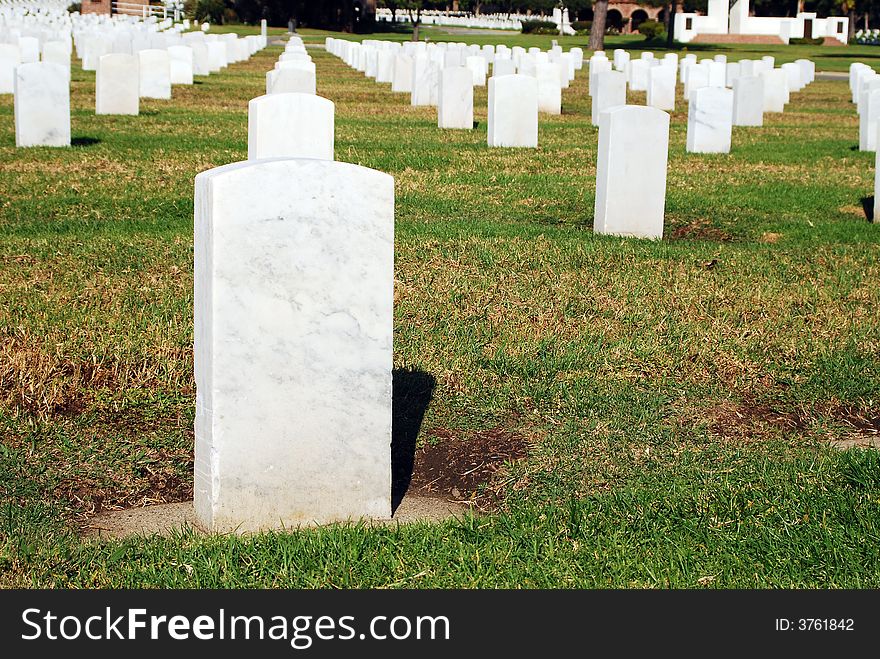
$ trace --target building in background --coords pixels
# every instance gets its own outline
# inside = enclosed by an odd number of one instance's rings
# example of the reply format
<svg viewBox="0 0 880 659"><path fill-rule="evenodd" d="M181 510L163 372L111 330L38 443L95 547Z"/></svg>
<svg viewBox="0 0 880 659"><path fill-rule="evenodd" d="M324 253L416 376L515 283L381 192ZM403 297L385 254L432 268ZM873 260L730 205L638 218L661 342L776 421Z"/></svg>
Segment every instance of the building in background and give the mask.
<svg viewBox="0 0 880 659"><path fill-rule="evenodd" d="M82 0L81 5L81 14L87 14L91 13L102 14L121 13L135 15L142 15L143 8L150 5L150 0L126 0L122 3L115 0Z"/></svg>
<svg viewBox="0 0 880 659"><path fill-rule="evenodd" d="M831 43L847 44L850 20L846 17L818 18L816 13L800 12L794 17L761 17L750 15L750 0L738 0L729 8L728 0L708 0L708 11L706 16L690 13L677 14L675 18L675 38L682 42L700 41L709 42L763 42L788 43L791 38L822 38Z"/></svg>

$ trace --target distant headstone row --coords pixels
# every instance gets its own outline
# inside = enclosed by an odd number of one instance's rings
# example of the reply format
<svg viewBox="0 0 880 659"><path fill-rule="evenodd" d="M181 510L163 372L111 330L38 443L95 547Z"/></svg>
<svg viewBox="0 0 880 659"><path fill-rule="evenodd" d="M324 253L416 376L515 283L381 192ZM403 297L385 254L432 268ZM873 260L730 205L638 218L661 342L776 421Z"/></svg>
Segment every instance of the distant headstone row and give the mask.
<svg viewBox="0 0 880 659"><path fill-rule="evenodd" d="M274 157L292 157L334 160L334 123L335 105L329 100L316 95L316 68L299 37L293 36L288 42L274 69L266 74L267 94L249 101L248 159L256 159Z"/></svg>
<svg viewBox="0 0 880 659"><path fill-rule="evenodd" d="M539 113L559 115L562 110L562 90L568 87L584 63L582 48L574 48L565 53L558 45L545 52L540 49L486 45L482 46L455 43L395 42L368 40L360 43L328 37L325 41L325 48L352 67L380 83L390 83L392 92L409 94L411 106L437 106L438 127L450 129L473 129L473 88L488 85L489 100L488 145L494 147L537 147Z"/></svg>
<svg viewBox="0 0 880 659"><path fill-rule="evenodd" d="M34 8L26 3L0 6L0 93L15 94L16 145L21 147L38 146L68 146L70 142L70 69L72 55L79 57L83 70L96 70L95 114L138 115L141 98L170 99L173 85L192 85L194 75L205 76L221 70L231 63L243 61L267 45L265 33L241 38L234 34L205 34L203 30L187 32L189 21L174 24L171 20L141 19L136 17L69 14L52 6Z"/></svg>
<svg viewBox="0 0 880 659"><path fill-rule="evenodd" d="M379 83L390 83L392 92L409 93L412 106L438 106L438 127L467 129L473 126L473 87L484 85L490 68L488 146L537 147L538 113L561 114L562 92L585 64L583 51L577 47L566 53L556 45L548 52L530 48L454 43L398 42L367 40L360 43L328 37L325 41L326 50ZM773 56L728 63L725 54L701 60L691 53L680 59L674 52L657 59L652 52L643 52L636 60L625 50L617 49L610 60L604 52L596 51L587 62L592 123L599 126L601 112L627 103L627 89L646 92L646 105L667 111L674 111L678 78L682 81L684 98L689 102L687 151L698 153L727 153L731 147L732 126L762 126L764 112L782 112L792 92L800 91L815 78L815 63L804 59L776 68ZM535 82L503 78L513 75L532 78Z"/></svg>

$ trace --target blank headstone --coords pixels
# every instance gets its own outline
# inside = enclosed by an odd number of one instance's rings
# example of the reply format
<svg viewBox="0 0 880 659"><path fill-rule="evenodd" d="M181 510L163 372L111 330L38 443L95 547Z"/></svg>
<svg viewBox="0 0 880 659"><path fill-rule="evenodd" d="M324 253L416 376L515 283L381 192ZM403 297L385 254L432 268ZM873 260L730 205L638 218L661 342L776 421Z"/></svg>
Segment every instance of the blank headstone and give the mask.
<svg viewBox="0 0 880 659"><path fill-rule="evenodd" d="M645 59L633 60L629 62L629 85L631 90L636 91L647 91L648 75L648 71L651 66L650 62Z"/></svg>
<svg viewBox="0 0 880 659"><path fill-rule="evenodd" d="M867 97L866 103L859 118L859 151L876 151L878 146L876 141L878 128L878 124L880 124L880 89L875 89L870 91Z"/></svg>
<svg viewBox="0 0 880 659"><path fill-rule="evenodd" d="M376 82L381 83L393 83L394 63L395 55L389 50L383 50L378 52Z"/></svg>
<svg viewBox="0 0 880 659"><path fill-rule="evenodd" d="M196 395L194 504L198 522L208 530L243 532L363 518L391 517L391 469L394 180L389 175L346 163L301 158L241 162L206 171L196 177L195 214L195 364Z"/></svg>
<svg viewBox="0 0 880 659"><path fill-rule="evenodd" d="M793 63L785 63L780 68L785 72L789 91L795 92L800 91L802 87L801 78L801 68L799 64Z"/></svg>
<svg viewBox="0 0 880 659"><path fill-rule="evenodd" d="M168 50L148 49L139 52L139 74L140 82L139 93L141 98L162 99L171 99L170 60Z"/></svg>
<svg viewBox="0 0 880 659"><path fill-rule="evenodd" d="M226 47L224 43L217 41L210 41L206 43L208 51L208 57L209 69L211 73L219 72L227 66L226 51Z"/></svg>
<svg viewBox="0 0 880 659"><path fill-rule="evenodd" d="M509 59L496 59L494 63L492 75L495 76L512 75L516 73L516 67L514 62Z"/></svg>
<svg viewBox="0 0 880 659"><path fill-rule="evenodd" d="M32 63L40 61L40 42L38 38L27 36L18 37L18 44L20 51L21 63Z"/></svg>
<svg viewBox="0 0 880 659"><path fill-rule="evenodd" d="M872 219L873 223L880 223L880 196L880 149L877 148L875 158L875 177L874 192L873 215ZM877 126L878 133L880 133L880 122L878 121ZM880 138L880 134L878 134L877 138ZM878 139L878 144L880 144L880 139Z"/></svg>
<svg viewBox="0 0 880 659"><path fill-rule="evenodd" d="M589 95L592 96L596 81L596 77L600 74L612 70L611 61L606 58L594 57L588 60L589 80Z"/></svg>
<svg viewBox="0 0 880 659"><path fill-rule="evenodd" d="M428 106L432 105L432 97L435 93L433 88L437 83L437 64L428 59L428 57L423 55L418 55L414 60L412 70L413 75L411 97L411 106Z"/></svg>
<svg viewBox="0 0 880 659"><path fill-rule="evenodd" d="M396 54L394 62L394 68L392 82L392 92L411 93L412 89L412 66L413 62L412 57L404 54Z"/></svg>
<svg viewBox="0 0 880 659"><path fill-rule="evenodd" d="M725 87L727 71L726 62L715 60L708 62L707 66L709 75L708 82L708 86L713 87Z"/></svg>
<svg viewBox="0 0 880 659"><path fill-rule="evenodd" d="M206 76L210 74L210 66L208 48L205 43L197 42L191 42L189 45L192 50L193 58L193 74L197 76Z"/></svg>
<svg viewBox="0 0 880 659"><path fill-rule="evenodd" d="M540 112L556 115L561 114L562 89L560 79L560 69L558 63L538 63L536 69L536 76L538 92L538 108Z"/></svg>
<svg viewBox="0 0 880 659"><path fill-rule="evenodd" d="M670 64L663 64L663 65L651 67L648 72L648 84L646 105L663 110L671 111L675 109L675 96L677 67Z"/></svg>
<svg viewBox="0 0 880 659"><path fill-rule="evenodd" d="M691 101L694 91L697 89L708 86L709 82L709 72L708 68L700 65L691 65L686 68L687 76L684 86L684 91L685 99Z"/></svg>
<svg viewBox="0 0 880 659"><path fill-rule="evenodd" d="M733 87L734 82L741 74L741 66L739 62L728 62L726 65L726 86Z"/></svg>
<svg viewBox="0 0 880 659"><path fill-rule="evenodd" d="M733 82L733 126L763 126L763 109L764 105L763 94L763 79L759 76L739 76Z"/></svg>
<svg viewBox="0 0 880 659"><path fill-rule="evenodd" d="M71 57L66 44L62 41L48 41L43 46L42 61L62 65L69 73L71 66Z"/></svg>
<svg viewBox="0 0 880 659"><path fill-rule="evenodd" d="M170 60L170 84L193 85L194 65L194 54L192 48L185 46L169 46L167 50Z"/></svg>
<svg viewBox="0 0 880 659"><path fill-rule="evenodd" d="M441 71L438 104L438 127L452 129L473 129L473 73L469 68L461 67L446 68Z"/></svg>
<svg viewBox="0 0 880 659"><path fill-rule="evenodd" d="M35 62L20 65L15 69L14 84L14 104L15 142L17 147L49 146L54 147L71 146L69 73L63 66L51 63Z"/></svg>
<svg viewBox="0 0 880 659"><path fill-rule="evenodd" d="M282 157L313 158L327 160L334 160L334 104L329 100L310 93L281 93L261 96L251 100L248 107L248 160L261 158Z"/></svg>
<svg viewBox="0 0 880 659"><path fill-rule="evenodd" d="M486 86L487 67L486 60L481 56L468 56L465 61L466 67L472 72L473 86Z"/></svg>
<svg viewBox="0 0 880 659"><path fill-rule="evenodd" d="M560 71L562 88L565 89L569 88L571 80L574 80L575 74L575 70L572 56L568 53L564 53L559 56L558 62L560 66Z"/></svg>
<svg viewBox="0 0 880 659"><path fill-rule="evenodd" d="M729 153L731 144L733 101L733 91L722 87L706 87L695 90L689 105L686 146L686 151L694 153Z"/></svg>
<svg viewBox="0 0 880 659"><path fill-rule="evenodd" d="M594 223L594 233L660 239L663 234L669 130L669 114L655 108L629 105L623 105L604 110L600 115Z"/></svg>
<svg viewBox="0 0 880 659"><path fill-rule="evenodd" d="M764 91L764 112L783 112L787 93L787 78L785 73L780 69L774 69L761 72Z"/></svg>
<svg viewBox="0 0 880 659"><path fill-rule="evenodd" d="M137 55L115 54L108 54L100 58L96 75L96 114L139 115L139 59Z"/></svg>
<svg viewBox="0 0 880 659"><path fill-rule="evenodd" d="M873 74L872 75L862 76L859 83L859 90L857 100L857 114L861 114L863 107L865 107L867 103L867 98L869 93L874 90L880 88L880 76Z"/></svg>
<svg viewBox="0 0 880 659"><path fill-rule="evenodd" d="M626 77L623 72L613 71L607 71L597 75L595 88L591 101L591 120L594 127L599 125L600 112L614 106L626 104Z"/></svg>
<svg viewBox="0 0 880 659"><path fill-rule="evenodd" d="M316 94L316 77L314 72L301 69L285 69L287 68L273 71L267 73L267 93L275 94L278 93L297 93Z"/></svg>
<svg viewBox="0 0 880 659"><path fill-rule="evenodd" d="M20 51L17 45L6 44L0 43L0 94L12 94L14 91L14 73L15 69L20 63Z"/></svg>
<svg viewBox="0 0 880 659"><path fill-rule="evenodd" d="M538 97L537 80L530 76L516 74L507 76L494 76L489 80L488 91L488 147L538 147Z"/></svg>

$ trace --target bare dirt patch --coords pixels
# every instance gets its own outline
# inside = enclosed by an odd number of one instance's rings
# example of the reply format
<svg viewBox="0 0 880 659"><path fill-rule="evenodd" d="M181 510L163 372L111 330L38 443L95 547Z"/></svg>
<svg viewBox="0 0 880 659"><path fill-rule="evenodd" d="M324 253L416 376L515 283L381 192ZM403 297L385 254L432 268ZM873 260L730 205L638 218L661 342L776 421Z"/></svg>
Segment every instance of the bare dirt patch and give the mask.
<svg viewBox="0 0 880 659"><path fill-rule="evenodd" d="M711 224L710 220L701 219L686 224L675 227L669 235L670 240L704 240L720 242L729 242L733 240L733 236L726 231Z"/></svg>
<svg viewBox="0 0 880 659"><path fill-rule="evenodd" d="M492 488L492 482L495 475L506 463L525 458L528 453L528 442L523 435L501 428L474 431L435 428L425 432L429 442L416 451L412 478L409 491L426 495L446 496L456 500L472 500L481 508L493 508L500 499L500 493Z"/></svg>
<svg viewBox="0 0 880 659"><path fill-rule="evenodd" d="M794 410L778 409L767 404L746 401L740 403L726 402L715 407L708 416L711 420L709 427L710 434L725 439L748 441L761 440L772 434L785 433L806 436L819 427L830 424L839 431L827 436L832 446L843 449L854 447L880 447L880 410L861 410L848 405L833 403L814 404L809 407Z"/></svg>
<svg viewBox="0 0 880 659"><path fill-rule="evenodd" d="M59 493L73 505L79 518L86 518L103 511L181 502L191 500L193 496L192 469L192 451L187 449L174 450L168 449L155 449L139 462L131 473L113 474L113 481L89 477L69 478L58 486ZM181 465L187 466L182 470Z"/></svg>

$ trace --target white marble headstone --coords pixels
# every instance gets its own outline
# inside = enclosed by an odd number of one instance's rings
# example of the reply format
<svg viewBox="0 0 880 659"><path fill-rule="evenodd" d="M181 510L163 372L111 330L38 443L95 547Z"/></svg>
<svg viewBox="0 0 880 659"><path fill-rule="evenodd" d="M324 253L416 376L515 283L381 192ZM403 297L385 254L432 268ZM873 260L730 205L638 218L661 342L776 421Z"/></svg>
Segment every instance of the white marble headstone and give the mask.
<svg viewBox="0 0 880 659"><path fill-rule="evenodd" d="M316 94L316 76L314 71L299 69L294 69L284 68L271 71L267 73L267 93L273 94L280 93L297 93Z"/></svg>
<svg viewBox="0 0 880 659"><path fill-rule="evenodd" d="M652 107L624 105L605 109L600 116L594 223L594 233L658 239L663 235L670 114Z"/></svg>
<svg viewBox="0 0 880 659"><path fill-rule="evenodd" d="M493 64L493 68L492 75L495 76L512 75L516 73L516 66L512 59L500 59L496 58Z"/></svg>
<svg viewBox="0 0 880 659"><path fill-rule="evenodd" d="M71 66L71 56L66 44L62 41L48 41L43 45L42 56L42 61L62 65L69 73Z"/></svg>
<svg viewBox="0 0 880 659"><path fill-rule="evenodd" d="M209 72L214 73L219 72L228 65L226 55L226 47L223 43L215 41L208 41L206 44L208 51L208 56Z"/></svg>
<svg viewBox="0 0 880 659"><path fill-rule="evenodd" d="M538 97L537 80L530 76L516 74L507 76L494 76L489 79L488 92L488 147L538 147Z"/></svg>
<svg viewBox="0 0 880 659"><path fill-rule="evenodd" d="M677 66L670 64L664 64L651 67L648 72L648 83L646 105L668 111L673 111L675 107L675 98Z"/></svg>
<svg viewBox="0 0 880 659"><path fill-rule="evenodd" d="M648 77L648 72L651 66L650 62L645 59L631 60L628 65L629 86L632 91L647 91Z"/></svg>
<svg viewBox="0 0 880 659"><path fill-rule="evenodd" d="M167 48L170 60L170 78L171 84L188 85L193 85L194 65L194 53L192 48L185 46L171 46Z"/></svg>
<svg viewBox="0 0 880 659"><path fill-rule="evenodd" d="M258 97L249 101L248 128L248 160L264 158L287 157L334 160L334 120L335 106L331 101L311 93L278 93Z"/></svg>
<svg viewBox="0 0 880 659"><path fill-rule="evenodd" d="M466 67L472 72L473 86L486 86L487 70L487 64L485 59L481 56L468 56L465 60Z"/></svg>
<svg viewBox="0 0 880 659"><path fill-rule="evenodd" d="M48 146L53 147L70 146L71 140L70 111L70 77L66 68L54 63L34 62L20 65L15 69L14 84L14 112L16 147Z"/></svg>
<svg viewBox="0 0 880 659"><path fill-rule="evenodd" d="M558 63L549 63L538 63L536 67L536 77L538 89L538 108L540 112L555 115L561 114L562 94L562 88L560 78L560 67Z"/></svg>
<svg viewBox="0 0 880 659"><path fill-rule="evenodd" d="M394 183L389 175L346 163L299 159L275 159L234 163L196 176L195 225L195 338L196 420L194 501L198 524L214 532L244 532L367 518L389 518L391 513L391 469Z"/></svg>
<svg viewBox="0 0 880 659"><path fill-rule="evenodd" d="M413 60L411 56L400 53L394 57L394 67L392 81L392 92L403 93L412 93L412 80L413 74L412 72Z"/></svg>
<svg viewBox="0 0 880 659"><path fill-rule="evenodd" d="M147 49L138 52L139 59L140 93L140 98L163 99L171 99L170 57L167 50Z"/></svg>
<svg viewBox="0 0 880 659"><path fill-rule="evenodd" d="M473 129L473 72L469 68L461 67L452 67L441 70L438 105L438 127L450 129Z"/></svg>
<svg viewBox="0 0 880 659"><path fill-rule="evenodd" d="M694 153L729 153L731 144L733 105L733 91L722 87L709 86L695 90L689 104L686 146L686 151Z"/></svg>
<svg viewBox="0 0 880 659"><path fill-rule="evenodd" d="M189 43L193 56L193 76L207 76L211 74L208 49L207 44L194 41Z"/></svg>
<svg viewBox="0 0 880 659"><path fill-rule="evenodd" d="M876 151L878 146L876 141L877 137L878 125L880 125L880 89L874 89L868 93L864 108L859 116L859 151Z"/></svg>
<svg viewBox="0 0 880 659"><path fill-rule="evenodd" d="M606 109L620 105L625 105L627 92L625 73L617 71L607 71L598 75L596 79L594 92L591 101L591 121L594 126L598 126L601 112Z"/></svg>
<svg viewBox="0 0 880 659"><path fill-rule="evenodd" d="M427 56L421 55L417 55L413 63L412 72L413 76L412 80L411 101L411 106L428 106L433 105L437 102L432 103L432 99L436 99L437 92L436 89L439 81L438 70L438 64L430 60Z"/></svg>
<svg viewBox="0 0 880 659"><path fill-rule="evenodd" d="M18 45L0 43L0 94L12 94L14 91L14 73L15 69L20 63L20 51Z"/></svg>
<svg viewBox="0 0 880 659"><path fill-rule="evenodd" d="M740 76L733 80L733 126L763 126L763 109L764 105L763 94L763 79L759 76Z"/></svg>
<svg viewBox="0 0 880 659"><path fill-rule="evenodd" d="M32 63L40 61L40 41L35 37L27 36L23 36L18 38L18 43L22 63Z"/></svg>
<svg viewBox="0 0 880 659"><path fill-rule="evenodd" d="M872 220L875 224L880 223L880 196L880 149L877 149L875 155L875 173L874 194L873 215ZM878 134L875 138L880 145L880 123L879 121L876 127Z"/></svg>
<svg viewBox="0 0 880 659"><path fill-rule="evenodd" d="M137 55L115 54L108 54L100 58L96 75L96 114L139 115L139 59Z"/></svg>
<svg viewBox="0 0 880 659"><path fill-rule="evenodd" d="M762 72L761 77L763 82L764 96L764 112L783 112L787 95L787 75L780 69L770 69L772 70Z"/></svg>

